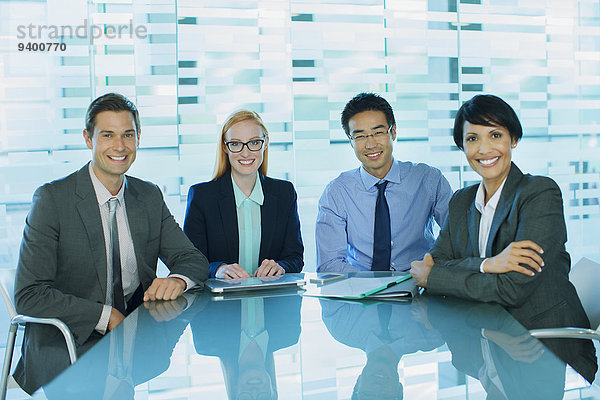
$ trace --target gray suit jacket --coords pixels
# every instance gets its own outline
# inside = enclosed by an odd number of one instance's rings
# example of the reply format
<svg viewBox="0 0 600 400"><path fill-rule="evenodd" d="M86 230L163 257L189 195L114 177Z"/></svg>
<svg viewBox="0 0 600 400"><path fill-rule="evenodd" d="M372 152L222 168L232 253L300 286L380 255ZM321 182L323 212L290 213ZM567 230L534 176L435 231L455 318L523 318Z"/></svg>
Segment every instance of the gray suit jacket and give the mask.
<svg viewBox="0 0 600 400"><path fill-rule="evenodd" d="M513 163L494 215L487 246L486 257L496 256L513 241L532 240L544 249L542 257L545 263L541 273L537 273L532 277L516 272L501 274L483 274L478 270L483 259L479 257L478 237L481 214L476 210L474 201L478 185L457 191L450 201L448 218L431 252L435 262L427 281L427 291L434 294L451 295L472 300L502 304L526 329L573 326L589 328L589 322L574 287L569 281L570 257L564 248L567 238L561 191L552 179L540 176L524 175ZM560 357L589 379L597 369L594 347L591 341L580 340L577 346L579 353L565 354L564 346L551 341L544 342Z"/></svg>
<svg viewBox="0 0 600 400"><path fill-rule="evenodd" d="M26 220L20 252L15 285L15 299L17 312L38 317L56 317L65 322L73 333L77 346L81 348L95 332L95 327L99 320L106 295L106 249L98 203L87 166L66 177L41 186L34 194L31 210ZM185 235L170 213L157 185L127 176L124 194L128 220L136 256L139 279L145 291L156 277L157 261L159 257L171 271L188 277L199 284L208 278L208 261L193 245ZM15 375L19 383L30 389L46 383L43 379L28 375L28 363L36 363L27 353L28 345L40 350L56 336L56 329L44 326L36 325L26 327L22 359ZM42 355L38 362L45 362Z"/></svg>

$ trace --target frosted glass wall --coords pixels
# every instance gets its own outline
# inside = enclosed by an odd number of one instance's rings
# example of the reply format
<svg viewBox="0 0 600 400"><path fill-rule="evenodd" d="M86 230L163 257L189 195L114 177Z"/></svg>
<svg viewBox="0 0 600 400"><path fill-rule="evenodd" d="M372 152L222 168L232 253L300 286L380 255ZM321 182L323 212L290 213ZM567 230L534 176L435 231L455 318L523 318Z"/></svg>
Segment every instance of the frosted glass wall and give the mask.
<svg viewBox="0 0 600 400"><path fill-rule="evenodd" d="M553 176L563 191L571 252L575 261L584 255L600 261L600 249L596 239L600 234L600 156L596 142L600 129L600 9L599 0L462 0L458 1L420 0L244 0L82 1L52 0L45 1L0 1L0 141L0 266L15 266L24 222L35 187L79 169L90 157L81 135L85 110L94 97L114 90L135 100L142 115L141 151L130 173L158 183L179 223L183 221L188 186L211 177L219 128L228 113L243 107L260 112L271 134L269 174L294 181L298 194L307 271L315 270L314 229L318 199L325 185L342 171L359 166L339 123L340 110L350 98L360 91L378 91L393 104L399 129L394 151L397 159L425 162L441 169L455 190L478 180L452 142L451 128L454 115L461 102L479 93L493 93L505 98L517 111L524 126L524 138L513 157L524 172ZM65 51L18 51L18 46L36 42L65 43Z"/></svg>

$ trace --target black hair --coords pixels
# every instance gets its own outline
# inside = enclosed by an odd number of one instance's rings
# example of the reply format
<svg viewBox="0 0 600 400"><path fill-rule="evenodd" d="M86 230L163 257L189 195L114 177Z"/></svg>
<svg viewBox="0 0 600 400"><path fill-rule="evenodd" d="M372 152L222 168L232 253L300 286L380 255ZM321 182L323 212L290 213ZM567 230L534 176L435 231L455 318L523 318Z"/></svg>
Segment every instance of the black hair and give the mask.
<svg viewBox="0 0 600 400"><path fill-rule="evenodd" d="M363 92L356 95L345 105L341 115L341 123L346 135L350 138L351 136L349 132L349 120L357 114L366 111L380 111L384 113L389 127L395 125L395 120L392 108L388 101L379 95L374 93L367 93Z"/></svg>
<svg viewBox="0 0 600 400"><path fill-rule="evenodd" d="M501 126L508 130L513 141L519 141L523 135L521 123L512 107L499 97L492 95L476 95L461 106L458 111L455 118L453 132L454 141L459 149L463 150L464 123L468 122L475 125L494 126Z"/></svg>
<svg viewBox="0 0 600 400"><path fill-rule="evenodd" d="M134 118L136 132L139 133L140 129L139 113L134 103L121 94L115 93L109 93L99 97L92 101L87 110L85 118L85 128L87 131L90 138L93 137L96 116L103 111L127 111L131 112Z"/></svg>

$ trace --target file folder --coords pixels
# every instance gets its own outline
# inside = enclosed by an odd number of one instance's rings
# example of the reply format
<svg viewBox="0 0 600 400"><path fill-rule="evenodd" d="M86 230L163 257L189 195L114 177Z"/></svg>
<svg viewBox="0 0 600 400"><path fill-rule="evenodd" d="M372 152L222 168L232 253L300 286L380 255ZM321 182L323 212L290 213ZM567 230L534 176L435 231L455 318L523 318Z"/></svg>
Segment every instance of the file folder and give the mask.
<svg viewBox="0 0 600 400"><path fill-rule="evenodd" d="M410 299L418 293L418 289L415 284L410 273L402 276L374 277L352 277L320 287L315 290L309 290L303 294L318 297L336 298L352 300L368 299L377 300L405 300Z"/></svg>

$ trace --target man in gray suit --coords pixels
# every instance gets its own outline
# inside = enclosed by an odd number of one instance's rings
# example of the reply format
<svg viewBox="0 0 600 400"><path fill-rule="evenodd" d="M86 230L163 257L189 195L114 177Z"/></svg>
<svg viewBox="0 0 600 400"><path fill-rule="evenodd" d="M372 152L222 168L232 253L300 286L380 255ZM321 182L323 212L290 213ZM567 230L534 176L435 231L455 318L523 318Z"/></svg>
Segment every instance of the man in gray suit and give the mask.
<svg viewBox="0 0 600 400"><path fill-rule="evenodd" d="M176 299L186 290L206 280L208 273L208 262L186 237L170 213L157 186L125 174L134 161L141 133L138 112L134 104L122 95L111 93L98 98L91 103L86 113L86 129L82 132L87 146L92 152L92 160L77 172L42 186L34 193L31 210L27 218L20 250L15 287L16 312L39 317L57 317L68 325L75 339L80 355L103 335L116 326L143 301ZM38 325L26 327L22 357L13 376L25 391L31 393L49 381L68 365L68 358L55 328ZM157 261L159 257L171 271L167 278L156 278Z"/></svg>

